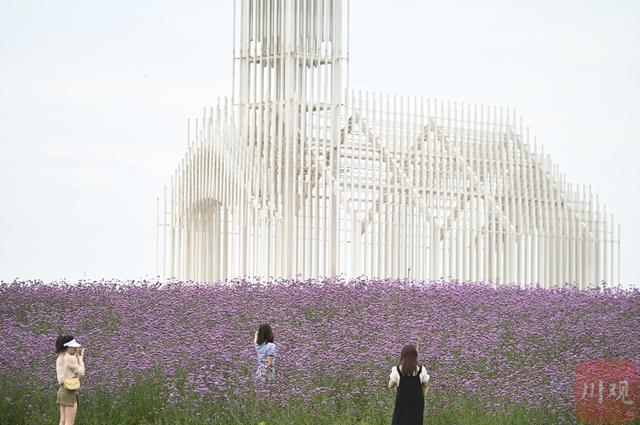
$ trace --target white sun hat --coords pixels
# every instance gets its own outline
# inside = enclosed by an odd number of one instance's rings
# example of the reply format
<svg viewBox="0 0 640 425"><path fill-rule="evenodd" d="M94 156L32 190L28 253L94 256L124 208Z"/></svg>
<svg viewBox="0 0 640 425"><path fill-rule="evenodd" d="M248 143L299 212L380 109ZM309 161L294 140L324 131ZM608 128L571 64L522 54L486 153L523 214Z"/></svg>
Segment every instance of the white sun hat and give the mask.
<svg viewBox="0 0 640 425"><path fill-rule="evenodd" d="M66 347L77 348L82 346L74 339L72 339L72 340L68 342L62 345Z"/></svg>

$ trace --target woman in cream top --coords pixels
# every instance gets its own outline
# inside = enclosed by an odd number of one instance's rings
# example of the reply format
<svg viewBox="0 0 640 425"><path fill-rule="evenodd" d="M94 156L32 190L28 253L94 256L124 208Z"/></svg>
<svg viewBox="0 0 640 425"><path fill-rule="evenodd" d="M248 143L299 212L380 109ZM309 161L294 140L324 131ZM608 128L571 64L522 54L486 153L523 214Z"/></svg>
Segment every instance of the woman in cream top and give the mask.
<svg viewBox="0 0 640 425"><path fill-rule="evenodd" d="M77 390L68 390L64 388L63 383L65 379L72 378L83 378L85 373L85 367L83 357L83 350L80 350L81 345L71 336L59 336L56 342L56 352L58 355L56 361L56 369L58 388L56 402L59 406L60 410L60 420L59 425L74 425L77 409Z"/></svg>

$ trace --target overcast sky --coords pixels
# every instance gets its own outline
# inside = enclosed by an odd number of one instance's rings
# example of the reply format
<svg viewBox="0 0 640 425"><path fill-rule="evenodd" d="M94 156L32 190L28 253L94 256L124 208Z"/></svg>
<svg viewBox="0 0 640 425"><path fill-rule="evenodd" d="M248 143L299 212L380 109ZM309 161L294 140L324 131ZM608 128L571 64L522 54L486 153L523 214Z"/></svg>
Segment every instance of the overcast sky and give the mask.
<svg viewBox="0 0 640 425"><path fill-rule="evenodd" d="M186 148L186 119L214 103L217 97L231 95L232 2L223 0L125 1L60 1L0 0L0 280L24 279L139 278L155 274L155 230L156 198ZM640 2L633 0L520 1L510 0L471 0L427 1L351 0L350 88L514 107L570 182L590 184L622 225L622 279L627 285L640 283L640 224L638 211L640 194Z"/></svg>

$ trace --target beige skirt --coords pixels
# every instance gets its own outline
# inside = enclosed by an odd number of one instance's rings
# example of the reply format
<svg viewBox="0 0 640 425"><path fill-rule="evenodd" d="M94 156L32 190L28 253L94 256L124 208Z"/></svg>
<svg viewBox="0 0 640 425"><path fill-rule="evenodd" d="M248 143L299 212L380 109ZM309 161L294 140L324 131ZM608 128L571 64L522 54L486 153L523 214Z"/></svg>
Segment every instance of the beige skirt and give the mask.
<svg viewBox="0 0 640 425"><path fill-rule="evenodd" d="M69 406L74 406L77 402L77 390L67 390L61 385L58 390L57 395L56 403L60 405Z"/></svg>

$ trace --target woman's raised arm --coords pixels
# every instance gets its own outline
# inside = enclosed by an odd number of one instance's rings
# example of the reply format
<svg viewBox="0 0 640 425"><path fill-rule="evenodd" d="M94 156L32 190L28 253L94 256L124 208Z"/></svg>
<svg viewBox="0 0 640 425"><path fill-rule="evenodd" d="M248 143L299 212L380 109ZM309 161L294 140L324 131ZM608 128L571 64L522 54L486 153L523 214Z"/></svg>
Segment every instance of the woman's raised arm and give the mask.
<svg viewBox="0 0 640 425"><path fill-rule="evenodd" d="M79 378L80 378L84 377L85 373L85 368L83 360L84 359L78 356L72 355L68 359L67 363L69 368L71 369L73 373L77 374Z"/></svg>

